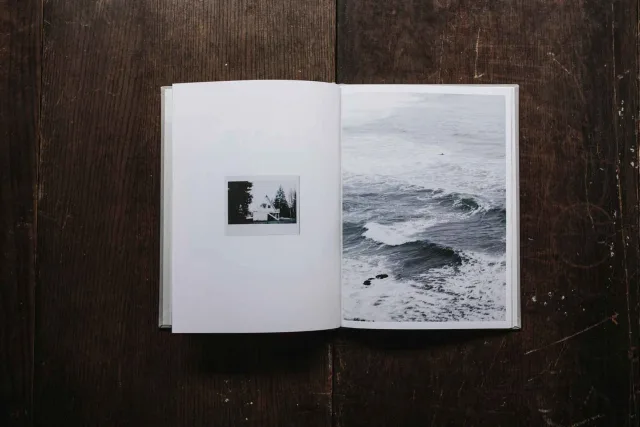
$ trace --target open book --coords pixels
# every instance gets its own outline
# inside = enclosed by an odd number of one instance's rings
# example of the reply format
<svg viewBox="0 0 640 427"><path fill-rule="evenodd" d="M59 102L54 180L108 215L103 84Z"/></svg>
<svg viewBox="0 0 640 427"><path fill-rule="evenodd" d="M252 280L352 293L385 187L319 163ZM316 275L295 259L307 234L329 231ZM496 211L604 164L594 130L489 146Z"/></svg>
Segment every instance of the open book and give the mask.
<svg viewBox="0 0 640 427"><path fill-rule="evenodd" d="M160 325L178 333L251 333L322 330L342 327L376 329L520 328L518 180L518 86L483 85L347 85L300 81L234 81L179 84L162 88L162 185Z"/></svg>

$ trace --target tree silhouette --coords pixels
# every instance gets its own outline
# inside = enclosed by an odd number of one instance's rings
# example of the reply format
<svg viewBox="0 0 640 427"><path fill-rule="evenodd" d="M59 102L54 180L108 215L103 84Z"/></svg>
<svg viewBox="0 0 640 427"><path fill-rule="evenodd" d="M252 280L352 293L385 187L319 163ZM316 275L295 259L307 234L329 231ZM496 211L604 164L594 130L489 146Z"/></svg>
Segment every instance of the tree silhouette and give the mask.
<svg viewBox="0 0 640 427"><path fill-rule="evenodd" d="M297 219L297 193L295 189L290 189L289 192L288 197L288 201L290 212L290 217L293 219Z"/></svg>
<svg viewBox="0 0 640 427"><path fill-rule="evenodd" d="M253 184L247 181L235 181L231 182L228 182L228 224L238 224L250 222L246 218L249 214L249 206L253 198L251 191Z"/></svg>
<svg viewBox="0 0 640 427"><path fill-rule="evenodd" d="M275 197L273 201L273 207L280 210L280 216L286 218L290 217L290 212L289 205L287 201L285 193L281 185L276 193Z"/></svg>

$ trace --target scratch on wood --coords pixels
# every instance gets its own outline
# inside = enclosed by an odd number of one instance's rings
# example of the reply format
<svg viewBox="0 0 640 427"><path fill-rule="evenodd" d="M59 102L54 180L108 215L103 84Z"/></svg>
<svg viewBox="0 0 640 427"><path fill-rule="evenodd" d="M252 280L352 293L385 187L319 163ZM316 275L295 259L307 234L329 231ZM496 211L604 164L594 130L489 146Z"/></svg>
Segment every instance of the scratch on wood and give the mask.
<svg viewBox="0 0 640 427"><path fill-rule="evenodd" d="M545 415L542 415L543 420L544 420L546 425L548 426L555 427L565 427L561 424L559 424L554 421L549 417Z"/></svg>
<svg viewBox="0 0 640 427"><path fill-rule="evenodd" d="M584 420L571 424L570 427L577 427L585 425L591 423L591 422L605 417L604 416L603 414L599 414Z"/></svg>
<svg viewBox="0 0 640 427"><path fill-rule="evenodd" d="M333 343L328 343L328 370L329 374L328 383L329 392L330 396L328 400L328 407L329 415L332 419L334 416L334 401L333 403L334 395L334 359L335 351Z"/></svg>
<svg viewBox="0 0 640 427"><path fill-rule="evenodd" d="M484 372L482 381L481 382L480 387L483 387L485 382L486 377L491 371L495 364L498 355L504 346L505 342L505 338L503 338L498 349L494 355L493 359L488 368L487 371Z"/></svg>
<svg viewBox="0 0 640 427"><path fill-rule="evenodd" d="M594 390L595 390L593 386L591 386L589 391L583 402L583 405L586 406L588 401Z"/></svg>
<svg viewBox="0 0 640 427"><path fill-rule="evenodd" d="M444 31L441 35L440 42L441 40L440 52L438 64L438 81L439 83L443 83L442 76L442 64L444 53Z"/></svg>
<svg viewBox="0 0 640 427"><path fill-rule="evenodd" d="M627 234L624 219L623 199L620 167L621 159L621 155L619 146L618 127L616 122L616 126L613 126L617 160L616 165L616 183L618 195L618 207L620 211L620 230L622 241L623 267L625 284L628 338L629 354L633 354L634 344L631 314L632 310L630 299L630 279L628 270L627 253L627 247L625 243L627 239ZM620 114L616 116L615 112L618 107L617 81L616 60L615 10L614 3L611 3L611 17L612 59L613 103L612 107L614 120L619 120ZM630 421L638 413L636 393L636 384L631 374L630 381L629 400L631 403L628 416ZM630 368L630 372L634 372L634 361L630 356L629 360Z"/></svg>
<svg viewBox="0 0 640 427"><path fill-rule="evenodd" d="M558 356L554 362L548 366L548 370L551 370L551 365L553 365L553 369L556 369L558 363L564 354L567 348L567 346L565 345L563 345L560 352Z"/></svg>
<svg viewBox="0 0 640 427"><path fill-rule="evenodd" d="M595 223L592 215L591 212L589 196L588 174L589 168L585 168L584 180L585 196L586 204L585 202L587 214L591 222L592 230L595 230Z"/></svg>
<svg viewBox="0 0 640 427"><path fill-rule="evenodd" d="M483 73L479 75L478 72L477 65L478 63L479 45L480 36L481 28L479 28L477 34L476 42L475 47L475 54L474 75L474 79L482 78L481 77L485 75Z"/></svg>
<svg viewBox="0 0 640 427"><path fill-rule="evenodd" d="M435 423L438 412L441 405L442 399L444 393L444 389L441 389L438 401L438 405L435 410L430 425L432 426L436 425Z"/></svg>
<svg viewBox="0 0 640 427"><path fill-rule="evenodd" d="M461 393L466 382L466 380L463 380L458 390L457 397L458 395L458 399L460 397Z"/></svg>
<svg viewBox="0 0 640 427"><path fill-rule="evenodd" d="M534 349L528 351L523 354L528 355L535 352L548 348L552 346L566 341L584 333L601 325L609 321L614 322L612 323L617 324L617 319L618 313L615 313L611 316L609 316L593 325L586 328L573 334L563 338L541 347Z"/></svg>
<svg viewBox="0 0 640 427"><path fill-rule="evenodd" d="M569 75L572 75L572 73L563 65L557 60L554 53L552 52L548 52L547 54L551 59L554 62L564 71Z"/></svg>

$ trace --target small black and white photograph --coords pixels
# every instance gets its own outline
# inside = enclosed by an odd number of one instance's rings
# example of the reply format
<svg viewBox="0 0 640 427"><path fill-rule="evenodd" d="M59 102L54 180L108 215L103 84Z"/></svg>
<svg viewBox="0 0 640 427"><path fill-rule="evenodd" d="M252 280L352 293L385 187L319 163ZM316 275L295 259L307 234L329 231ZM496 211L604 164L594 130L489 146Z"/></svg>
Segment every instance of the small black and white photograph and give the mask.
<svg viewBox="0 0 640 427"><path fill-rule="evenodd" d="M343 197L343 255L342 264L343 318L347 321L372 322L475 322L506 320L506 129L505 97L496 95L423 93L419 92L347 92L342 97Z"/></svg>
<svg viewBox="0 0 640 427"><path fill-rule="evenodd" d="M299 176L243 176L241 177L231 177L226 179L227 187L227 235L262 235L285 234L299 234Z"/></svg>

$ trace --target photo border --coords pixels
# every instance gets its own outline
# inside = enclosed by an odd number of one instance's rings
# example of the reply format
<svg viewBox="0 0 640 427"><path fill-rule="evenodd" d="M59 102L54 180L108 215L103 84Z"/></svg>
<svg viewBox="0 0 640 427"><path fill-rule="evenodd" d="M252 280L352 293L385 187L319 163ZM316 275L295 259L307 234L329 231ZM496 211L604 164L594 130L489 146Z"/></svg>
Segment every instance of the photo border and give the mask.
<svg viewBox="0 0 640 427"><path fill-rule="evenodd" d="M224 193L228 196L228 183L236 181L295 181L297 194L296 205L296 224L228 224L228 199L224 203L224 218L225 236L266 236L289 235L300 235L300 195L300 175L239 175L237 176L225 176L224 183L227 189Z"/></svg>

